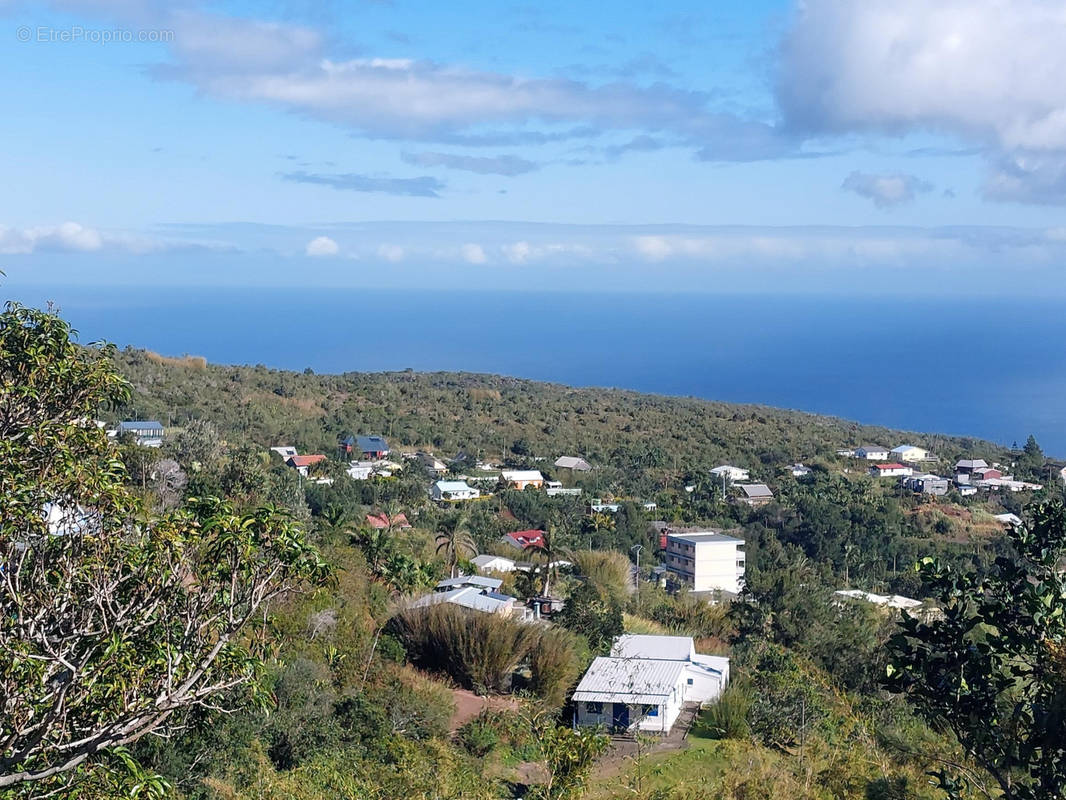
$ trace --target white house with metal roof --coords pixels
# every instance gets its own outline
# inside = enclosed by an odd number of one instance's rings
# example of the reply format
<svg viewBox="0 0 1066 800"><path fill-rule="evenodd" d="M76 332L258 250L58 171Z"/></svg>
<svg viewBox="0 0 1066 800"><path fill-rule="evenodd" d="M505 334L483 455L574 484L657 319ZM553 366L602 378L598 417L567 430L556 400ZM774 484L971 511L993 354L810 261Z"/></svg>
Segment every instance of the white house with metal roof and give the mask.
<svg viewBox="0 0 1066 800"><path fill-rule="evenodd" d="M692 637L640 635L624 635L617 638L609 656L596 658L580 682L573 696L575 704L574 726L603 726L613 730L664 734L669 732L686 704L700 704L716 699L729 683L729 659L696 654Z"/></svg>
<svg viewBox="0 0 1066 800"><path fill-rule="evenodd" d="M929 454L926 449L912 445L905 444L894 448L890 452L890 457L894 457L899 461L907 463L916 463L929 460Z"/></svg>
<svg viewBox="0 0 1066 800"><path fill-rule="evenodd" d="M889 458L889 448L879 445L865 444L854 450L854 457L867 460L885 460Z"/></svg>
<svg viewBox="0 0 1066 800"><path fill-rule="evenodd" d="M710 470L711 475L720 480L724 477L727 481L732 482L746 481L750 479L750 470L730 465L721 465Z"/></svg>
<svg viewBox="0 0 1066 800"><path fill-rule="evenodd" d="M737 595L742 590L745 567L744 541L715 531L668 533L665 557L665 567L675 580L691 587L693 591L722 591Z"/></svg>
<svg viewBox="0 0 1066 800"><path fill-rule="evenodd" d="M430 489L430 496L433 501L455 502L480 498L480 490L470 487L466 481L459 480L451 481L440 480L435 482Z"/></svg>

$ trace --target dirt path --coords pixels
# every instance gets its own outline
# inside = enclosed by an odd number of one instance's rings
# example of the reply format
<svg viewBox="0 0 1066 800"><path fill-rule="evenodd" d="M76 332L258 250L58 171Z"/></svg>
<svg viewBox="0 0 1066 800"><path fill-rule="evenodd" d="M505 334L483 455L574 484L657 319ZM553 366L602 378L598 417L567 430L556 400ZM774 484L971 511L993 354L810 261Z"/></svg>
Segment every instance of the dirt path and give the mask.
<svg viewBox="0 0 1066 800"><path fill-rule="evenodd" d="M455 733L458 729L481 714L486 709L515 711L520 707L518 701L511 697L503 696L480 696L470 691L461 689L453 689L452 693L456 708L451 718L449 727L451 732Z"/></svg>

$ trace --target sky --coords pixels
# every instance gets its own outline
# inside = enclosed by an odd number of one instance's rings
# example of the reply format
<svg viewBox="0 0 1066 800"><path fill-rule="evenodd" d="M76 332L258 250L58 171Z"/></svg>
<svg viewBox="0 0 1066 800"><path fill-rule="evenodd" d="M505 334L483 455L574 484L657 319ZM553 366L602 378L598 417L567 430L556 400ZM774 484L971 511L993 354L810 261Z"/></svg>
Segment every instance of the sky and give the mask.
<svg viewBox="0 0 1066 800"><path fill-rule="evenodd" d="M769 0L602 4L581 2L358 0L237 2L66 0L48 4L0 0L0 167L0 267L9 286L129 285L593 289L601 291L748 291L1042 296L1066 294L1066 4L1039 0Z"/></svg>

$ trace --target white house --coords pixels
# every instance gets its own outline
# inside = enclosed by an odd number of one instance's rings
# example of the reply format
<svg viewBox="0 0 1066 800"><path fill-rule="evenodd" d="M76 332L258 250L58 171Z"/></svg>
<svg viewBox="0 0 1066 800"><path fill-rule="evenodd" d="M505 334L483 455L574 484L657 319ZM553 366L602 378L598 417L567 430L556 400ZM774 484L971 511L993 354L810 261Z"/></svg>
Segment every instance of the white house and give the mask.
<svg viewBox="0 0 1066 800"><path fill-rule="evenodd" d="M375 467L374 462L351 461L345 473L354 480L368 480L374 472Z"/></svg>
<svg viewBox="0 0 1066 800"><path fill-rule="evenodd" d="M293 456L298 455L298 452L296 448L292 446L276 446L270 448L271 451L280 455L284 462Z"/></svg>
<svg viewBox="0 0 1066 800"><path fill-rule="evenodd" d="M750 471L746 469L730 465L722 465L710 470L710 474L719 480L724 477L729 482L748 481L750 478Z"/></svg>
<svg viewBox="0 0 1066 800"><path fill-rule="evenodd" d="M887 460L889 457L889 448L876 445L871 445L867 444L855 449L854 454L856 458L868 460Z"/></svg>
<svg viewBox="0 0 1066 800"><path fill-rule="evenodd" d="M909 476L913 474L912 468L899 463L883 463L869 467L869 473L876 477L884 477Z"/></svg>
<svg viewBox="0 0 1066 800"><path fill-rule="evenodd" d="M609 656L596 658L583 677L574 694L575 709L574 726L604 726L614 730L668 734L685 704L700 704L717 699L729 682L729 658L696 654L692 637L640 635L623 635L616 639Z"/></svg>
<svg viewBox="0 0 1066 800"><path fill-rule="evenodd" d="M516 567L516 562L506 557L488 554L481 554L471 559L471 563L478 571L483 573L492 572L502 573L515 571Z"/></svg>
<svg viewBox="0 0 1066 800"><path fill-rule="evenodd" d="M693 591L720 591L737 594L742 590L745 567L744 540L712 531L700 531L684 533L668 533L665 557L665 567L676 580L691 587Z"/></svg>
<svg viewBox="0 0 1066 800"><path fill-rule="evenodd" d="M858 600L885 607L903 610L908 610L917 608L923 605L922 601L898 595L882 595L854 589L850 590L839 590L834 593L835 597L844 600Z"/></svg>
<svg viewBox="0 0 1066 800"><path fill-rule="evenodd" d="M890 451L890 456L901 462L917 463L928 460L929 456L928 451L919 447L905 444L894 448Z"/></svg>
<svg viewBox="0 0 1066 800"><path fill-rule="evenodd" d="M431 499L435 501L462 501L480 498L480 490L471 487L464 481L447 481L441 480L434 483L430 490Z"/></svg>
<svg viewBox="0 0 1066 800"><path fill-rule="evenodd" d="M812 469L809 467L801 463L797 463L789 466L789 470L794 477L801 478L806 477L812 474Z"/></svg>

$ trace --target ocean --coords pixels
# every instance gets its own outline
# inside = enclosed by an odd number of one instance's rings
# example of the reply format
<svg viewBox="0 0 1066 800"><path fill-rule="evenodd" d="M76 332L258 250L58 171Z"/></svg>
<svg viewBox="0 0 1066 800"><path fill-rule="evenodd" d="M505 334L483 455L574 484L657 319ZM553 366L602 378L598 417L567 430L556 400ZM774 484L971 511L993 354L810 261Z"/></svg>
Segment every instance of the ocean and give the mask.
<svg viewBox="0 0 1066 800"><path fill-rule="evenodd" d="M1033 434L1050 455L1066 455L1066 320L1061 301L980 298L926 299L792 295L706 295L337 289L5 288L7 296L34 305L53 300L86 342L101 339L172 355L195 354L217 363L261 364L279 368L325 372L399 370L457 370L503 374L581 386L605 386L799 409L908 430L982 437L1007 445Z"/></svg>

